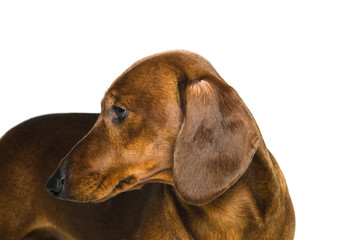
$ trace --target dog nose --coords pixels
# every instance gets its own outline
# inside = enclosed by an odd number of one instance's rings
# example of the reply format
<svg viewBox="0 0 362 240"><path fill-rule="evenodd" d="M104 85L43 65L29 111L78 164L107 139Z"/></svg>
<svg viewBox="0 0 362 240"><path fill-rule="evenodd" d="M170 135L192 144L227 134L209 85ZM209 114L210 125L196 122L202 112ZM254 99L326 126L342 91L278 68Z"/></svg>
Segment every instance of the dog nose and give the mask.
<svg viewBox="0 0 362 240"><path fill-rule="evenodd" d="M59 168L54 174L54 175L50 177L46 183L46 188L47 190L52 196L57 197L59 198L61 194L64 187L65 181L65 177L60 173Z"/></svg>

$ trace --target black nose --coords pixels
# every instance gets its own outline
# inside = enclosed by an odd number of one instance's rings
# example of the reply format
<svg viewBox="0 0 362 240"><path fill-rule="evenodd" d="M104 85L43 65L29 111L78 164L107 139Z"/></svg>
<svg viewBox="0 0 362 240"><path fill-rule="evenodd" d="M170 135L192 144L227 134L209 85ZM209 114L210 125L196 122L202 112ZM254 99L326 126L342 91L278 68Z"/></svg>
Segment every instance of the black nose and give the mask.
<svg viewBox="0 0 362 240"><path fill-rule="evenodd" d="M62 194L63 190L64 190L65 178L58 169L54 174L52 177L50 177L46 183L46 188L49 193L55 197L59 198L63 198L61 196L65 194Z"/></svg>

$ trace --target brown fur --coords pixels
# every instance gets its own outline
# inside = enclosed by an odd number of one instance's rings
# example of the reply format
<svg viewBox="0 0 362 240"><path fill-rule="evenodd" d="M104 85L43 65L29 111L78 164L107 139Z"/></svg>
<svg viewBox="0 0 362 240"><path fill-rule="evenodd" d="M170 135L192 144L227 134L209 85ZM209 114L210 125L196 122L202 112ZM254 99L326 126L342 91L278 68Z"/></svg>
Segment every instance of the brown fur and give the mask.
<svg viewBox="0 0 362 240"><path fill-rule="evenodd" d="M248 109L236 92L217 73L208 61L198 55L184 51L173 51L152 56L135 63L116 80L104 95L101 114L65 114L44 116L30 120L16 127L3 136L0 141L1 172L0 177L0 239L235 239L293 239L295 226L294 213L284 177L274 158L267 149L256 123ZM61 193L54 198L44 190L44 184L56 167L57 162L65 155L50 181L60 174L65 179ZM115 121L114 105L130 110L124 122Z"/></svg>

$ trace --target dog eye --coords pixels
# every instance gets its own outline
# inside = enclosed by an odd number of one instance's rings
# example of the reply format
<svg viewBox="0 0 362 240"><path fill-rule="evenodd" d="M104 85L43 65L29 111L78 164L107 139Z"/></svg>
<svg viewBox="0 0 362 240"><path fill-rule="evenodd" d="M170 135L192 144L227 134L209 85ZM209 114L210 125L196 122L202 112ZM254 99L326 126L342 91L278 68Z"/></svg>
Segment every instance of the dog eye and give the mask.
<svg viewBox="0 0 362 240"><path fill-rule="evenodd" d="M117 119L122 121L126 118L127 114L127 110L126 109L121 107L113 106L113 109L117 118Z"/></svg>

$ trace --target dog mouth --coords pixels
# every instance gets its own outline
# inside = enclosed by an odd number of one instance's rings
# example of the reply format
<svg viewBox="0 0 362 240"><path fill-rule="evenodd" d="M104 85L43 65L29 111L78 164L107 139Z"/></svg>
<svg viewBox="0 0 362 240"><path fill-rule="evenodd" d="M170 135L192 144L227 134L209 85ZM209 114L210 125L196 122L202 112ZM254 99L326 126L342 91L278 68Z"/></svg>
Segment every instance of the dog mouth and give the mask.
<svg viewBox="0 0 362 240"><path fill-rule="evenodd" d="M91 202L98 203L103 202L117 195L122 192L133 190L134 190L134 186L137 185L137 182L135 177L133 176L129 176L129 177L122 179L124 180L119 181L111 191L103 197L91 199L91 200L88 201Z"/></svg>
<svg viewBox="0 0 362 240"><path fill-rule="evenodd" d="M137 179L136 177L132 175L125 178L118 182L109 193L104 196L104 197L90 199L89 202L98 203L103 202L123 192L135 190L137 190L143 187L146 183L157 182L163 182L156 178L152 178L154 177L158 174L166 171L170 171L173 169L171 168L167 168L158 171L138 180Z"/></svg>
<svg viewBox="0 0 362 240"><path fill-rule="evenodd" d="M117 184L115 188L117 189L118 188L124 188L122 187L126 184L130 184L132 180L133 181L135 179L134 176L130 176L122 180Z"/></svg>

